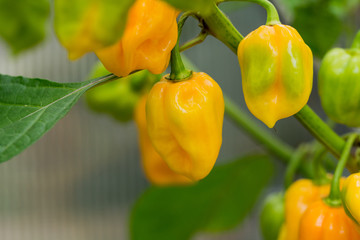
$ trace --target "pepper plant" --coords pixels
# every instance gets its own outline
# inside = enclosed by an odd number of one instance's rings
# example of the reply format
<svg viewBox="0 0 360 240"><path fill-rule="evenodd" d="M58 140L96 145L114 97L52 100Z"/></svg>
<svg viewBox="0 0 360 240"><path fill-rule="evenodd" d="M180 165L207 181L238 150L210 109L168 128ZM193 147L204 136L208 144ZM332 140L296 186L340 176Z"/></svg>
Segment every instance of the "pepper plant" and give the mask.
<svg viewBox="0 0 360 240"><path fill-rule="evenodd" d="M324 110L333 121L352 127L359 127L360 105L360 30L355 38L356 26L348 27L347 36L354 42L345 49L332 49L343 29L344 20L351 21L351 15L360 5L359 0L278 1L285 19L289 18L293 26L283 24L273 3L267 0L121 0L85 1L54 0L54 25L59 41L68 51L70 59L77 59L90 52L95 52L100 61L92 75L92 79L76 83L58 83L47 80L0 75L0 163L9 160L35 142L56 124L84 94L89 105L93 110L110 115L121 122L136 120L144 172L152 185L135 204L130 219L130 239L190 239L195 233L203 231L224 231L239 224L251 210L270 177L272 166L268 156L272 156L287 165L283 191L267 199L261 218L261 228L265 239L360 239L358 196L360 192L358 173L360 169L359 136L351 129L344 137L338 134L307 105L313 86L313 57L320 61L324 57L319 74L319 91ZM219 84L207 74L199 71L190 61L180 54L203 42L209 36L215 37L238 57L246 106L238 106L223 93ZM214 167L222 142L222 130L224 114L236 125L265 148L269 155L244 156L228 164ZM267 13L266 23L244 37L219 7L236 1L254 3L263 7ZM293 115L316 140L293 148L281 139L270 134L267 128L273 128L277 122ZM16 52L29 48L41 40L44 31L39 30L36 38L24 38L24 42L12 41L19 36L10 34L11 27L0 27L0 34ZM179 42L183 26L190 17L199 22L199 35L183 44ZM40 27L47 17L49 7L40 4L32 6ZM241 109L246 107L263 123L255 122ZM343 193L343 173L345 166L352 174L345 182ZM25 20L27 26L32 32L38 29ZM295 173L300 173L303 179L294 182ZM323 24L313 25L313 17ZM335 168L331 158L339 159ZM245 182L254 182L255 189ZM170 73L164 74L169 65ZM277 215L272 222L271 214Z"/></svg>

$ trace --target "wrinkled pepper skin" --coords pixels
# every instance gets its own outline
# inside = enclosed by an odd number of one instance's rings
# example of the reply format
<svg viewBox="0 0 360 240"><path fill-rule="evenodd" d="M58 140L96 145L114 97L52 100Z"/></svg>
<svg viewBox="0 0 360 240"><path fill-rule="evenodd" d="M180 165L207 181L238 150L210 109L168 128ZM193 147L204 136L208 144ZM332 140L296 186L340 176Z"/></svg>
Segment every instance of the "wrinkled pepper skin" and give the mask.
<svg viewBox="0 0 360 240"><path fill-rule="evenodd" d="M320 185L315 185L312 180L308 179L300 179L291 185L288 189L285 194L285 215L286 231L286 235L281 238L283 240L298 240L299 228L301 218L304 213L309 206L313 203L320 200L325 197L327 197L330 192L330 184ZM344 186L343 185L344 180L343 177L340 181L340 187Z"/></svg>
<svg viewBox="0 0 360 240"><path fill-rule="evenodd" d="M360 240L360 235L356 229L356 225L346 214L342 206L338 207L331 207L325 204L323 200L319 200L310 205L303 215L300 222L299 236L299 240Z"/></svg>
<svg viewBox="0 0 360 240"><path fill-rule="evenodd" d="M281 191L280 193L274 193L269 195L265 200L262 211L260 217L260 223L262 234L264 240L277 240L285 218L284 205L284 195Z"/></svg>
<svg viewBox="0 0 360 240"><path fill-rule="evenodd" d="M271 26L262 26L252 32L241 41L238 48L238 57L242 74L242 83L245 100L250 112L270 128L272 128L278 120L291 116L295 114L304 107L308 100L312 89L313 75L313 59L311 50L305 43L297 31L290 26L278 24Z"/></svg>
<svg viewBox="0 0 360 240"><path fill-rule="evenodd" d="M108 70L118 76L126 76L135 70L146 69L155 74L159 74L165 71L169 62L171 51L177 42L178 32L176 18L179 12L166 3L160 0L137 0L130 9L126 27L123 35L117 43L107 48L101 49L95 52L98 57Z"/></svg>
<svg viewBox="0 0 360 240"><path fill-rule="evenodd" d="M168 80L166 75L161 81L154 85L149 94L147 102L146 113L148 124L148 132L151 140L156 150L172 170L189 178L195 181L203 178L207 176L213 167L218 156L222 141L222 131L224 112L224 101L222 92L220 87L211 77L204 73L194 73L190 78L179 82Z"/></svg>
<svg viewBox="0 0 360 240"><path fill-rule="evenodd" d="M344 206L344 208L349 217L352 218L359 226L360 220L360 173L354 173L356 174L352 174L345 180L343 188L341 193Z"/></svg>
<svg viewBox="0 0 360 240"><path fill-rule="evenodd" d="M319 71L318 82L319 94L323 108L327 115L334 121L352 127L360 127L360 55L360 49L344 49L336 48L329 51L325 56L323 60Z"/></svg>
<svg viewBox="0 0 360 240"><path fill-rule="evenodd" d="M170 169L164 160L160 156L153 147L148 135L147 131L146 112L145 110L147 95L146 95L141 98L136 107L135 112L135 117L134 117L138 130L140 150L141 150L142 163L145 174L147 178L152 184L157 185L177 185L190 184L192 181L184 176L176 173Z"/></svg>

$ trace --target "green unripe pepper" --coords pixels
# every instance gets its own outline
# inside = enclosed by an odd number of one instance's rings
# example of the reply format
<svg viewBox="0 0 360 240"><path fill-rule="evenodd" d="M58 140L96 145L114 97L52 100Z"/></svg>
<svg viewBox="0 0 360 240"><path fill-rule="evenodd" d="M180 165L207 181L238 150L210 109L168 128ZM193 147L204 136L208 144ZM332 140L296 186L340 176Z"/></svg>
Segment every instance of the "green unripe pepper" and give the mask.
<svg viewBox="0 0 360 240"><path fill-rule="evenodd" d="M132 120L136 104L142 95L153 85L155 81L159 79L159 76L150 73L146 70L142 70L120 79L101 84L87 91L86 96L87 103L91 109L97 112L109 114L119 121L124 122ZM110 74L100 62L94 66L91 76L91 78L96 78Z"/></svg>
<svg viewBox="0 0 360 240"><path fill-rule="evenodd" d="M86 99L88 104L91 109L97 112L109 114L118 120L122 122L126 122L132 120L134 109L141 95L138 93L134 92L129 83L126 79L119 79L98 86L94 88L89 90L86 94Z"/></svg>
<svg viewBox="0 0 360 240"><path fill-rule="evenodd" d="M283 223L285 219L284 202L284 195L281 191L280 193L275 193L271 194L265 199L262 211L260 217L260 225L262 233L264 240L277 240Z"/></svg>
<svg viewBox="0 0 360 240"><path fill-rule="evenodd" d="M92 79L97 78L111 74L103 65L99 60L93 67L91 72L89 76L89 79Z"/></svg>
<svg viewBox="0 0 360 240"><path fill-rule="evenodd" d="M360 31L354 41L353 46L349 49L336 48L329 51L324 58L319 71L318 82L319 93L322 105L327 115L334 121L352 127L360 127Z"/></svg>
<svg viewBox="0 0 360 240"><path fill-rule="evenodd" d="M114 86L114 91L116 91L116 98L108 105L109 109L109 114L110 114L116 119L121 122L125 122L130 121L133 119L134 111L135 107L141 96L140 94L133 91L131 87L127 82L123 81L119 81L118 83L117 81L117 86Z"/></svg>

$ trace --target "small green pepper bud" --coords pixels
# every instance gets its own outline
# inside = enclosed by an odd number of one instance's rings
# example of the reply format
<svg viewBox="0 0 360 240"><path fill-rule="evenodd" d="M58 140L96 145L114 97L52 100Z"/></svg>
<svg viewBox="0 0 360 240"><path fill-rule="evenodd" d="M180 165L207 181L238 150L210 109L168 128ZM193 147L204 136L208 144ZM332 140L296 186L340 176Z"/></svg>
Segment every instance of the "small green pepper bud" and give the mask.
<svg viewBox="0 0 360 240"><path fill-rule="evenodd" d="M359 32L353 44L352 48L348 49L335 48L329 51L324 58L319 71L318 82L319 93L324 110L329 117L334 121L352 127L360 127L360 32Z"/></svg>
<svg viewBox="0 0 360 240"><path fill-rule="evenodd" d="M121 122L127 122L133 119L134 111L136 105L140 98L142 94L140 83L144 84L145 80L142 78L147 78L150 73L142 71L131 75L127 77L116 80L99 85L94 88L87 91L86 96L86 100L88 104L91 109L97 112L109 114ZM95 66L91 78L95 78L103 76L110 74L104 67L104 66L100 63ZM134 87L133 81L139 83Z"/></svg>
<svg viewBox="0 0 360 240"><path fill-rule="evenodd" d="M281 191L280 193L275 193L271 194L265 199L263 207L260 218L260 225L262 233L264 240L277 240L281 228L283 224L285 219L284 204L284 195Z"/></svg>

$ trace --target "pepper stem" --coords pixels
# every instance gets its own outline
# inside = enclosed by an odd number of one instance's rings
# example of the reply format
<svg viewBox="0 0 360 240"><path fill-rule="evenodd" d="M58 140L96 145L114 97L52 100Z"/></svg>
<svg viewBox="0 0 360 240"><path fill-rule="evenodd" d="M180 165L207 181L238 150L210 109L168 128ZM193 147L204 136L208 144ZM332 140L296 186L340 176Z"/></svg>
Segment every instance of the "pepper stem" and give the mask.
<svg viewBox="0 0 360 240"><path fill-rule="evenodd" d="M278 13L275 7L272 3L267 0L221 0L217 2L237 1L253 2L261 6L266 9L267 14L267 18L266 25L272 25L281 24Z"/></svg>
<svg viewBox="0 0 360 240"><path fill-rule="evenodd" d="M360 30L359 30L356 35L354 40L353 41L351 48L354 49L360 49Z"/></svg>
<svg viewBox="0 0 360 240"><path fill-rule="evenodd" d="M330 193L328 197L324 199L325 203L332 207L337 207L342 205L340 189L340 180L347 161L349 157L354 143L357 137L357 134L351 134L346 142L346 143L340 159L335 171L332 182L331 183L331 188Z"/></svg>
<svg viewBox="0 0 360 240"><path fill-rule="evenodd" d="M313 161L314 177L313 182L317 185L321 185L328 184L330 181L329 176L328 178L327 173L323 166L324 155L326 152L326 148L318 142L316 142L314 146L314 156Z"/></svg>
<svg viewBox="0 0 360 240"><path fill-rule="evenodd" d="M182 52L194 46L203 42L209 34L206 30L202 29L202 30L197 37L194 38L185 43L181 46L180 45L179 51Z"/></svg>
<svg viewBox="0 0 360 240"><path fill-rule="evenodd" d="M178 39L176 44L174 48L171 52L171 59L170 57L171 65L171 71L170 75L169 80L178 81L184 80L190 78L192 75L192 71L185 68L185 67L182 60L180 55L179 40L181 34L182 28L186 20L190 15L185 13L180 18L178 24Z"/></svg>
<svg viewBox="0 0 360 240"><path fill-rule="evenodd" d="M203 16L204 24L206 29L209 33L229 47L230 50L237 54L237 49L241 40L244 38L238 31L235 27L222 11L218 7L214 2L213 7L211 14Z"/></svg>
<svg viewBox="0 0 360 240"><path fill-rule="evenodd" d="M312 135L316 137L319 142L320 142L329 149L331 153L332 153L337 157L339 157L345 146L345 141L330 128L308 105L305 105L304 108L299 111L295 116L300 123L306 128L307 128ZM358 170L357 163L355 160L348 163L348 168L352 173Z"/></svg>
<svg viewBox="0 0 360 240"><path fill-rule="evenodd" d="M307 152L307 148L305 145L301 145L295 152L292 156L291 155L290 161L286 169L285 175L284 182L285 189L289 189L288 188L292 183L294 181L294 177L301 163L302 159L304 159L305 156Z"/></svg>

